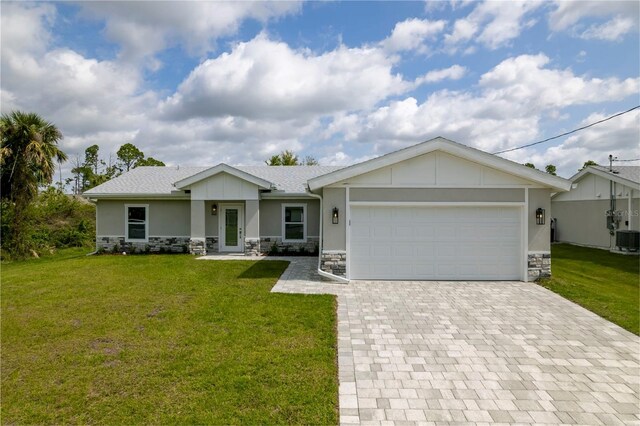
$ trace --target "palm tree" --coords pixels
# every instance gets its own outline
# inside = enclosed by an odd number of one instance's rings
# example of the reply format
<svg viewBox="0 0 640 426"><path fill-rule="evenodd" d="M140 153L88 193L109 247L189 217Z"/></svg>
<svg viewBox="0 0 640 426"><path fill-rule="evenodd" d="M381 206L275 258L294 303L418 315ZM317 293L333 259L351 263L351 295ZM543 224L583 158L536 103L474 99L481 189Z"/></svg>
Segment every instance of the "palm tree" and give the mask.
<svg viewBox="0 0 640 426"><path fill-rule="evenodd" d="M57 127L34 113L27 113L19 111L15 111L9 114L3 114L0 118L0 169L2 198L10 202L14 209L12 231L7 243L17 255L24 255L28 251L28 245L24 238L26 209L31 201L36 197L39 185L51 184L55 171L55 164L54 159L60 162L65 161L68 157L58 148L58 143L63 137Z"/></svg>

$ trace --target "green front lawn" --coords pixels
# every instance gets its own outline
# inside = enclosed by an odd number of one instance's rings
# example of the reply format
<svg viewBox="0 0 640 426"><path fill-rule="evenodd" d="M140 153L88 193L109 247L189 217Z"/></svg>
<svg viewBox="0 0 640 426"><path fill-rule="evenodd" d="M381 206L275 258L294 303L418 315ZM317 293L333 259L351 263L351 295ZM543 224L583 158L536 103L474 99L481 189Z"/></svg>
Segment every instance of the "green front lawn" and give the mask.
<svg viewBox="0 0 640 426"><path fill-rule="evenodd" d="M639 285L640 277L640 259L636 256L627 256L611 253L607 251L564 244L553 244L552 249L552 278L540 281L541 285L636 334L640 334L640 289Z"/></svg>
<svg viewBox="0 0 640 426"><path fill-rule="evenodd" d="M336 306L335 297L274 294L269 292L288 264L280 261L198 261L187 255L109 256L86 257L76 249L55 257L2 265L2 300L1 415L3 424L60 424L64 423L149 424L189 423L206 424L337 424Z"/></svg>

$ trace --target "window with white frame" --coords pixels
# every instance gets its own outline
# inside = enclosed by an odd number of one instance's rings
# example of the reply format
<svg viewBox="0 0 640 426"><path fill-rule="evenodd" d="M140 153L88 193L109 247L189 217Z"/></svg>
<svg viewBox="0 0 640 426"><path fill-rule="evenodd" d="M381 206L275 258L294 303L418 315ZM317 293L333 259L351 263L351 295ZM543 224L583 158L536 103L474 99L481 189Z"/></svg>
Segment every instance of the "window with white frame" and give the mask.
<svg viewBox="0 0 640 426"><path fill-rule="evenodd" d="M148 205L125 205L125 210L126 230L125 228L126 241L148 241Z"/></svg>
<svg viewBox="0 0 640 426"><path fill-rule="evenodd" d="M306 204L282 204L282 237L284 242L295 242L306 241Z"/></svg>

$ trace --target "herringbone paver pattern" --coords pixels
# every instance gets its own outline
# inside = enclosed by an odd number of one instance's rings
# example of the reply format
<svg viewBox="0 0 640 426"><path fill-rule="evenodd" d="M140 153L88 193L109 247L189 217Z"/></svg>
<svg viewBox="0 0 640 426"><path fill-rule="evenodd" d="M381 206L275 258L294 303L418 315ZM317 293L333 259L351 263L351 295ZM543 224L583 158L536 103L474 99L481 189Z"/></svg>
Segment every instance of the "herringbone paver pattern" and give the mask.
<svg viewBox="0 0 640 426"><path fill-rule="evenodd" d="M272 291L302 293L329 293L338 295L338 336L340 421L344 424L445 424L450 423L483 424L640 424L640 338L547 290L532 283L512 282L369 282L359 281L343 284L323 282L315 273L316 259L295 258Z"/></svg>

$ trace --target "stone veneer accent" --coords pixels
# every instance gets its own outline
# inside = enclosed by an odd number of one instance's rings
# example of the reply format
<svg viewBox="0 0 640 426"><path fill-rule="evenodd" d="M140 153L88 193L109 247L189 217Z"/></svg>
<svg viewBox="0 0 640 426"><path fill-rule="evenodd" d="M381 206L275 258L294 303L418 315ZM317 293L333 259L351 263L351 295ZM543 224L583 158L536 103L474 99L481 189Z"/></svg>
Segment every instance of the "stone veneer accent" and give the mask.
<svg viewBox="0 0 640 426"><path fill-rule="evenodd" d="M206 237L206 248L207 252L211 253L214 252L218 252L219 244L218 246L218 241L219 241L218 237Z"/></svg>
<svg viewBox="0 0 640 426"><path fill-rule="evenodd" d="M539 278L547 278L551 276L551 256L549 252L544 253L528 253L528 279L531 281L535 280Z"/></svg>
<svg viewBox="0 0 640 426"><path fill-rule="evenodd" d="M303 248L310 255L318 250L319 244L319 237L308 237L306 242L283 242L281 237L260 237L259 244L259 251L263 254L269 254L272 249L275 245L280 253L283 253L286 247L291 251L299 251Z"/></svg>
<svg viewBox="0 0 640 426"><path fill-rule="evenodd" d="M100 251L110 252L143 253L149 252L150 253L168 252L175 253L188 253L189 237L149 237L148 242L126 242L124 236L119 237L105 236L98 236L96 239L96 248Z"/></svg>
<svg viewBox="0 0 640 426"><path fill-rule="evenodd" d="M244 252L246 256L257 256L261 254L260 248L261 246L261 240L258 238L245 238L244 245Z"/></svg>
<svg viewBox="0 0 640 426"><path fill-rule="evenodd" d="M346 265L347 255L346 251L328 250L322 251L321 260L321 270L328 273L338 276L342 277L346 277Z"/></svg>
<svg viewBox="0 0 640 426"><path fill-rule="evenodd" d="M191 238L189 242L189 253L195 255L205 255L207 254L206 243L205 239L197 238Z"/></svg>

